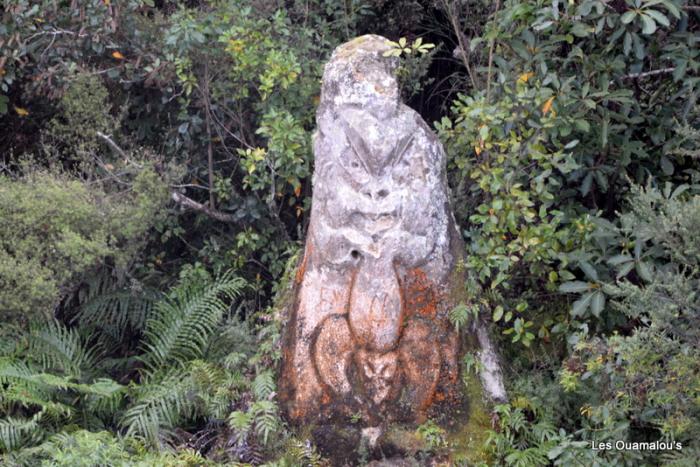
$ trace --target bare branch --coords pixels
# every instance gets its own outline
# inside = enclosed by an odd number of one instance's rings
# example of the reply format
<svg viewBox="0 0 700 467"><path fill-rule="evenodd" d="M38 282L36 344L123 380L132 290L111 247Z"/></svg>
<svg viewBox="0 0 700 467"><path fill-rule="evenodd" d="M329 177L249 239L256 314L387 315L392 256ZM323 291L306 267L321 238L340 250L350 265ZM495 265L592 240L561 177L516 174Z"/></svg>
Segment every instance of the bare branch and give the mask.
<svg viewBox="0 0 700 467"><path fill-rule="evenodd" d="M186 208L201 212L214 219L227 223L237 223L238 221L231 215L217 210L200 203L175 191L172 191L170 196L173 201ZM124 150L121 149L109 136L97 131L96 134L104 141L118 154L128 160L128 158ZM207 188L205 187L197 186L197 188ZM102 166L107 170L107 167Z"/></svg>
<svg viewBox="0 0 700 467"><path fill-rule="evenodd" d="M471 68L467 54L468 54L468 48L465 43L463 35L457 14L453 9L453 5L447 0L443 0L443 7L447 14L454 33L456 35L460 52L459 54L465 67L473 88L477 89L475 78Z"/></svg>
<svg viewBox="0 0 700 467"><path fill-rule="evenodd" d="M227 223L236 223L238 222L233 215L229 214L213 209L212 209L205 205L197 202L177 192L173 191L171 194L171 199L183 207L191 209L195 211L201 212L214 219Z"/></svg>
<svg viewBox="0 0 700 467"><path fill-rule="evenodd" d="M487 105L490 101L491 82L492 76L493 54L496 41L495 39L492 39L489 48L488 63L487 82L486 99ZM497 0L496 3L495 12L493 13L494 19L500 8L500 0ZM555 1L554 4L556 6L559 4Z"/></svg>
<svg viewBox="0 0 700 467"><path fill-rule="evenodd" d="M100 138L115 152L122 158L128 158L125 152L108 136L99 131L96 131L96 135Z"/></svg>
<svg viewBox="0 0 700 467"><path fill-rule="evenodd" d="M660 69L647 72L635 73L623 76L623 79L633 79L642 78L655 75L671 73L675 71L676 67L667 67L669 68Z"/></svg>
<svg viewBox="0 0 700 467"><path fill-rule="evenodd" d="M666 68L639 73L634 73L623 76L619 78L623 80L632 79L637 79L644 78L657 75L671 73L675 71L675 66ZM611 80L609 84L613 84L615 80Z"/></svg>

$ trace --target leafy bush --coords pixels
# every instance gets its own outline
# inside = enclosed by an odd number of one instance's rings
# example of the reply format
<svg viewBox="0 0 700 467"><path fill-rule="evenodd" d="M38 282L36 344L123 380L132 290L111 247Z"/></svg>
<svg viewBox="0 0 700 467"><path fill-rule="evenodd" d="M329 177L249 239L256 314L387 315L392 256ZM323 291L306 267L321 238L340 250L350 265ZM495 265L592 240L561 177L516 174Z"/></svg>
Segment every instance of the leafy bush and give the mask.
<svg viewBox="0 0 700 467"><path fill-rule="evenodd" d="M640 189L636 187L630 200L630 210L621 217L622 229L629 232L645 258L648 275L641 276L642 281L621 280L608 287L614 309L625 316L636 329L629 335L616 334L606 338L581 339L570 359L581 362L564 373L569 377L568 389L598 396L590 401L588 412L592 422L597 423L599 436L612 431L619 437L637 440L644 436L652 440L661 439L668 442L679 442L684 446L683 455L687 457L698 449L698 399L700 385L697 347L698 305L696 301L697 276L700 257L693 232L700 220L700 197L677 191L665 194L656 188Z"/></svg>
<svg viewBox="0 0 700 467"><path fill-rule="evenodd" d="M40 171L15 179L0 177L0 216L3 220L0 230L0 308L4 320L10 321L19 319L25 323L40 316L52 317L60 300L68 295L77 280L109 259L116 265L125 265L139 249L143 236L158 218L164 201L162 182L152 169L146 168L134 178L133 191L117 198L87 183L72 179L66 175Z"/></svg>

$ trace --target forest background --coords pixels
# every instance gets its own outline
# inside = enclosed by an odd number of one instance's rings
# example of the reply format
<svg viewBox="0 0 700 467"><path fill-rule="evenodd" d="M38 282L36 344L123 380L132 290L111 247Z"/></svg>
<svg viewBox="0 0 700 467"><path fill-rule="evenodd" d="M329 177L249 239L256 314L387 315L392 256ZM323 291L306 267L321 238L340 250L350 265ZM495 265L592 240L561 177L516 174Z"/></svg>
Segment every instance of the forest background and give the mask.
<svg viewBox="0 0 700 467"><path fill-rule="evenodd" d="M700 457L700 106L700 7L687 0L434 0L289 0L170 1L166 0L2 0L0 11L0 460L3 465L324 465L323 454L281 420L275 396L281 318L272 305L301 249L309 216L313 159L310 145L323 65L335 46L363 33L379 33L394 41L404 100L433 124L446 148L453 206L466 246L467 289L474 301L456 307L450 318L463 332L478 314L490 321L504 361L510 403L495 406L491 430L483 435L485 465L694 465ZM449 435L433 422L417 427L416 436L424 441L414 456L424 460L450 449ZM590 445L620 440L681 442L682 450L596 451ZM476 358L464 357L464 372L479 371Z"/></svg>

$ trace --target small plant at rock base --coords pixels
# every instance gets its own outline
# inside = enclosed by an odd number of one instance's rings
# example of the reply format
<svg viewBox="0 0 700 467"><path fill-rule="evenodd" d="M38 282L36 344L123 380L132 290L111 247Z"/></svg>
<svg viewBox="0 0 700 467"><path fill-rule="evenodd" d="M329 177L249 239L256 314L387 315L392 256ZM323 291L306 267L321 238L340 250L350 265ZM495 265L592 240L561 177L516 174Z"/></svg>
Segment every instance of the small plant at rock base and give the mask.
<svg viewBox="0 0 700 467"><path fill-rule="evenodd" d="M429 420L417 427L416 432L421 439L426 442L426 443L431 450L436 450L442 448L447 447L446 431L431 420Z"/></svg>

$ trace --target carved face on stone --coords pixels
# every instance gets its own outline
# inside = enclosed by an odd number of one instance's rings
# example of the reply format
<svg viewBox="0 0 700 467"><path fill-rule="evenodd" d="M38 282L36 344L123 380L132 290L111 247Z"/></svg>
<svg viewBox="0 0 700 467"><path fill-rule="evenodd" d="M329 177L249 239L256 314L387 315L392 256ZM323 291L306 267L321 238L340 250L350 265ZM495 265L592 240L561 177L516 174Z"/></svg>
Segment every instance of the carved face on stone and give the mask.
<svg viewBox="0 0 700 467"><path fill-rule="evenodd" d="M318 157L314 181L315 186L313 214L318 221L317 235L330 242L326 251L328 261L338 265L355 263L360 257L383 258L390 261L398 257L405 266L418 265L430 255L437 242L446 243L446 217L444 209L447 202L445 194L434 193L435 184L442 178L441 166L435 167L435 159L441 160L442 156L424 135L425 130L413 114L396 114L386 121L380 121L370 113L360 108L346 107L336 116L329 112L329 126L321 125L316 140L317 153L323 153ZM425 198L433 198L434 202L426 203Z"/></svg>
<svg viewBox="0 0 700 467"><path fill-rule="evenodd" d="M350 226L372 237L377 241L385 232L396 228L402 219L402 210L406 189L401 172L401 167L397 168L397 164L402 164L406 149L412 138L410 134L396 145L385 152L372 148L366 139L354 128L346 123L345 133L347 138L347 147L337 161L341 170L336 171L339 181L357 194L345 204L347 218Z"/></svg>
<svg viewBox="0 0 700 467"><path fill-rule="evenodd" d="M451 217L448 208L444 150L419 115L399 102L398 86L393 75L395 61L383 55L388 48L385 39L367 35L337 49L325 70L314 145L315 162L311 221L295 304L292 342L294 354L284 360L295 400L291 415L305 418L304 412L319 404L336 416L359 404L376 418L397 409L399 395L417 413L426 408L445 369L455 367L456 340L447 319L450 303L439 304L442 293L438 284L449 275L454 264L450 244Z"/></svg>
<svg viewBox="0 0 700 467"><path fill-rule="evenodd" d="M387 398L394 384L398 366L398 355L394 352L390 352L383 354L366 351L362 349L356 353L356 364L360 371L360 376L362 387L370 399L374 404L379 405Z"/></svg>

